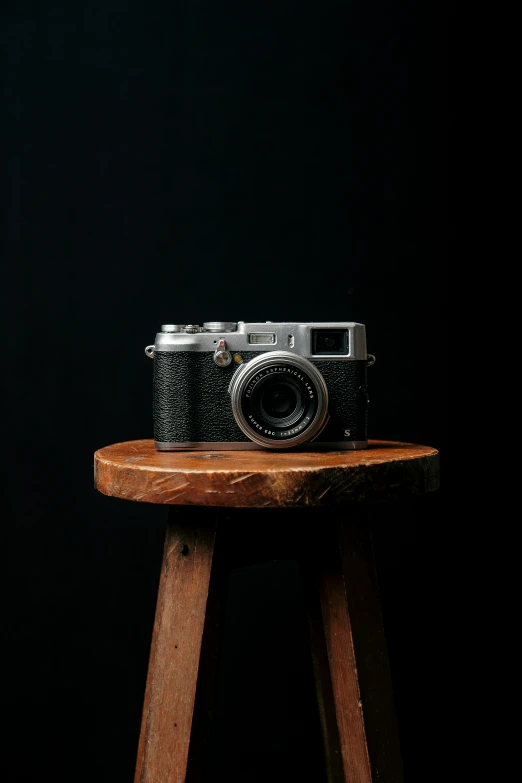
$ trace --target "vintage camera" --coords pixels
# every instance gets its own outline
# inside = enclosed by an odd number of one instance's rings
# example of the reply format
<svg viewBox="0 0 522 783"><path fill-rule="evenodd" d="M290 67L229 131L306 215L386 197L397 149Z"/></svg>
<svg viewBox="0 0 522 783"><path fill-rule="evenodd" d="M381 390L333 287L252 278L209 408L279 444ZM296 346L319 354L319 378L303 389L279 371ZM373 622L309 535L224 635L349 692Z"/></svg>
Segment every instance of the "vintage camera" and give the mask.
<svg viewBox="0 0 522 783"><path fill-rule="evenodd" d="M163 325L153 344L145 348L145 354L154 360L153 401L154 446L161 451L192 449L221 450L254 448L277 449L363 449L367 447L367 416L368 412L367 369L376 359L366 351L366 333L364 324L350 322L316 323L206 322L202 325Z"/></svg>

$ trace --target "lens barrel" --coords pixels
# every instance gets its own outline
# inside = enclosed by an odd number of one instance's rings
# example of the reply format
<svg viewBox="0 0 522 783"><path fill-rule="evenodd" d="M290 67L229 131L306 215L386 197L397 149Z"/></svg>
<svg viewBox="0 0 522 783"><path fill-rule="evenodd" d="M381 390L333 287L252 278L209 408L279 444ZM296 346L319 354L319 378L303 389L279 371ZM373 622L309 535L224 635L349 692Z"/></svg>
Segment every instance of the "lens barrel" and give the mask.
<svg viewBox="0 0 522 783"><path fill-rule="evenodd" d="M271 448L289 448L311 440L319 434L328 419L328 391L322 375L310 361L287 351L274 351L265 353L240 366L232 378L229 388L233 414L238 425L245 435L258 444Z"/></svg>

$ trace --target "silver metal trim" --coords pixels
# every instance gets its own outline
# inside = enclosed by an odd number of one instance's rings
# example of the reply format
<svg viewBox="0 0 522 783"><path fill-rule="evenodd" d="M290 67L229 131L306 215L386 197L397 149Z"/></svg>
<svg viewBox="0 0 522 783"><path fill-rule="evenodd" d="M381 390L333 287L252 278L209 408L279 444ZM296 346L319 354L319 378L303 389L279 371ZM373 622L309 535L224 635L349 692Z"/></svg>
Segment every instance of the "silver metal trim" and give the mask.
<svg viewBox="0 0 522 783"><path fill-rule="evenodd" d="M222 332L227 342L227 349L233 353L248 351L266 353L276 350L283 346L297 355L310 359L319 360L345 361L362 360L366 361L370 358L367 352L365 325L354 322L313 322L305 323L237 322L237 329L232 332ZM155 351L175 351L214 352L217 343L216 339L220 332L201 331L201 327L193 334L186 330L196 328L189 325L180 332L174 333L157 333L155 341ZM349 333L349 352L345 355L314 355L311 350L311 332L317 328L347 329ZM276 344L257 345L248 343L248 332L269 333L276 333ZM293 336L294 344L289 346L289 336Z"/></svg>
<svg viewBox="0 0 522 783"><path fill-rule="evenodd" d="M159 442L155 441L155 449L162 451L197 450L257 450L262 447L250 441L240 442Z"/></svg>
<svg viewBox="0 0 522 783"><path fill-rule="evenodd" d="M232 450L236 451L251 450L261 450L268 451L275 450L250 441L240 442L159 442L155 441L155 448L160 451L182 451L193 450L224 451ZM288 451L308 451L312 452L323 451L345 451L365 449L369 446L367 441L319 442L314 441L289 448Z"/></svg>
<svg viewBox="0 0 522 783"><path fill-rule="evenodd" d="M152 359L154 358L154 350L155 346L153 345L149 345L144 349L146 356Z"/></svg>
<svg viewBox="0 0 522 783"><path fill-rule="evenodd" d="M232 410L236 422L244 434L250 439L255 442L272 449L287 449L299 444L312 441L323 429L328 416L328 389L322 375L312 363L302 357L286 351L270 351L259 356L240 366L233 376L229 386ZM266 367L279 363L299 368L308 375L314 383L317 396L317 410L314 421L301 432L293 437L279 441L263 436L252 428L243 413L241 402L244 390L255 374Z"/></svg>

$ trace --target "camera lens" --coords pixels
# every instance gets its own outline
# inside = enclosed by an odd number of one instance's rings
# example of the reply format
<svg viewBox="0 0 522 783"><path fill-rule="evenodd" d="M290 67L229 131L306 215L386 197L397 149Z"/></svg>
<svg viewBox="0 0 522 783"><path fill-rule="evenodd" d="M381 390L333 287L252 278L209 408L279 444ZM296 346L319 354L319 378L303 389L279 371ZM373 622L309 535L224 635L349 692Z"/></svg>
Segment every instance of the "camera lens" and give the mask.
<svg viewBox="0 0 522 783"><path fill-rule="evenodd" d="M298 384L291 379L279 380L276 374L269 374L256 385L251 397L251 409L265 422L280 427L289 427L298 420L304 409L303 398Z"/></svg>
<svg viewBox="0 0 522 783"><path fill-rule="evenodd" d="M296 395L300 396L298 390L297 394L285 384L279 384L266 391L261 400L262 409L269 415L275 418L283 418L289 415L296 407Z"/></svg>
<svg viewBox="0 0 522 783"><path fill-rule="evenodd" d="M306 359L289 352L275 351L263 354L242 365L233 376L229 389L234 417L241 430L253 441L266 446L278 448L287 448L312 439L321 431L327 419L328 392L323 377L316 367Z"/></svg>

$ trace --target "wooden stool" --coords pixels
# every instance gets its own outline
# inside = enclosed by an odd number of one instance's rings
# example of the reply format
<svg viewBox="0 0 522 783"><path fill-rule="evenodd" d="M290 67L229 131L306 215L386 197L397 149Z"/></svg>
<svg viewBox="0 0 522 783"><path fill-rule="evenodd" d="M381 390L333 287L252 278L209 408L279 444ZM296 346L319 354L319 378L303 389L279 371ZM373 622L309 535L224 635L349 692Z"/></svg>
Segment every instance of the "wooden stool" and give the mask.
<svg viewBox="0 0 522 783"><path fill-rule="evenodd" d="M212 761L206 753L209 738L219 645L219 628L232 567L287 555L300 564L309 617L311 646L328 782L395 783L404 779L367 515L370 503L410 497L439 489L439 452L432 447L398 442L371 441L367 450L334 452L272 452L268 451L156 452L152 440L138 440L106 446L95 453L95 485L101 493L133 501L170 505L134 783L179 783L212 779Z"/></svg>

